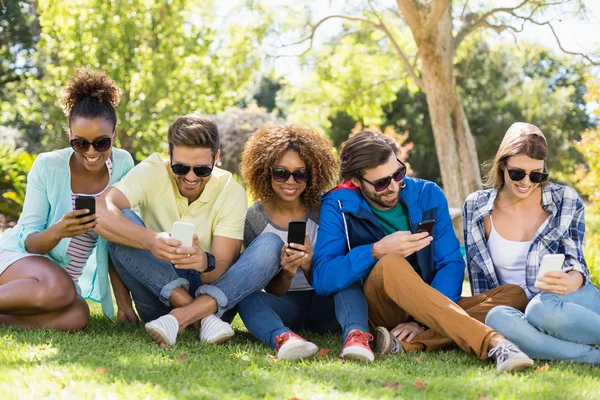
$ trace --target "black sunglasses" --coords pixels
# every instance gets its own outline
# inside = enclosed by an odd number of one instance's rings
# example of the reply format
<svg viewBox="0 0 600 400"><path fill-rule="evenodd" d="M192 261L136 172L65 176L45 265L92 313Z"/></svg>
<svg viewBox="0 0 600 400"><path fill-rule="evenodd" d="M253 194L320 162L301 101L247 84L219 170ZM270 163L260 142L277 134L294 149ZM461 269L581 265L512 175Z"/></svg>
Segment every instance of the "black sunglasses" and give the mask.
<svg viewBox="0 0 600 400"><path fill-rule="evenodd" d="M310 173L305 169L298 169L292 172L282 167L275 168L271 168L271 171L273 179L278 182L286 182L292 175L296 183L306 183L310 178Z"/></svg>
<svg viewBox="0 0 600 400"><path fill-rule="evenodd" d="M97 139L90 143L87 139L78 138L70 140L70 143L73 150L79 153L84 153L88 151L91 144L97 152L104 152L111 148L112 143L112 139L109 137L102 137Z"/></svg>
<svg viewBox="0 0 600 400"><path fill-rule="evenodd" d="M197 177L206 177L210 175L213 169L212 167L206 166L196 166L192 167L184 164L171 164L171 168L173 172L177 175L183 176L188 174L192 168Z"/></svg>
<svg viewBox="0 0 600 400"><path fill-rule="evenodd" d="M406 167L404 163L397 159L397 160L400 165L399 169L393 174L387 177L383 178L377 180L372 182L360 176L359 179L371 184L376 192L380 192L386 190L389 186L392 180L392 179L397 182L401 182L406 175Z"/></svg>
<svg viewBox="0 0 600 400"><path fill-rule="evenodd" d="M518 169L509 169L507 166L507 169L510 179L517 182L522 180L528 175L531 182L536 184L540 183L544 181L548 178L549 173L539 172L531 172L528 174L522 170Z"/></svg>

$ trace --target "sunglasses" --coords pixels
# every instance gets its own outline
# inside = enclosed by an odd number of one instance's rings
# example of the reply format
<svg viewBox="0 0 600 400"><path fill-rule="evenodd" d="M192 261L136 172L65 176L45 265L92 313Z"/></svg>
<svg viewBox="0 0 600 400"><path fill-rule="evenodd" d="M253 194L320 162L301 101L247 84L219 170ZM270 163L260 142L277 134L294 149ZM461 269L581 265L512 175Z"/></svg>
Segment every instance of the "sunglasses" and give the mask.
<svg viewBox="0 0 600 400"><path fill-rule="evenodd" d="M537 172L531 172L528 174L522 170L516 169L507 169L508 173L511 180L517 182L522 180L528 175L531 182L536 184L540 183L544 181L548 178L549 173Z"/></svg>
<svg viewBox="0 0 600 400"><path fill-rule="evenodd" d="M286 169L281 167L271 168L271 171L273 179L278 182L286 182L292 175L296 183L307 183L310 177L310 173L305 169L298 169L292 172Z"/></svg>
<svg viewBox="0 0 600 400"><path fill-rule="evenodd" d="M112 143L112 139L108 137L102 137L97 139L90 143L87 139L78 138L70 140L70 143L73 150L79 153L84 153L88 151L91 144L97 152L104 152L111 148Z"/></svg>
<svg viewBox="0 0 600 400"><path fill-rule="evenodd" d="M376 192L380 192L386 190L389 186L392 180L392 179L397 182L401 182L406 175L406 167L404 163L397 159L397 160L400 165L399 169L393 174L387 177L379 179L373 182L366 179L360 176L359 179L371 184Z"/></svg>
<svg viewBox="0 0 600 400"><path fill-rule="evenodd" d="M174 174L181 176L187 175L192 168L197 177L203 177L201 178L208 177L211 173L214 168L207 166L197 166L191 167L187 165L183 164L171 164L171 168Z"/></svg>

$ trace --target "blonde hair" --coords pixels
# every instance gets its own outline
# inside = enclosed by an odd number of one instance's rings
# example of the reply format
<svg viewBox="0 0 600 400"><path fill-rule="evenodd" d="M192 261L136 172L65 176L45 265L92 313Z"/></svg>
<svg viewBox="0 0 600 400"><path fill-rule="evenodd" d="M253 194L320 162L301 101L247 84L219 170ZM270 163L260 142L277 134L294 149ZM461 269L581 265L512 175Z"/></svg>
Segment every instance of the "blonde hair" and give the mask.
<svg viewBox="0 0 600 400"><path fill-rule="evenodd" d="M544 170L547 171L546 163L548 155L548 146L544 135L540 129L534 125L522 122L518 122L511 125L507 131L502 141L495 157L484 164L484 169L487 170L485 186L489 188L501 189L504 184L504 175L503 170L506 165L506 161L509 157L521 154L524 154L534 159L544 161Z"/></svg>

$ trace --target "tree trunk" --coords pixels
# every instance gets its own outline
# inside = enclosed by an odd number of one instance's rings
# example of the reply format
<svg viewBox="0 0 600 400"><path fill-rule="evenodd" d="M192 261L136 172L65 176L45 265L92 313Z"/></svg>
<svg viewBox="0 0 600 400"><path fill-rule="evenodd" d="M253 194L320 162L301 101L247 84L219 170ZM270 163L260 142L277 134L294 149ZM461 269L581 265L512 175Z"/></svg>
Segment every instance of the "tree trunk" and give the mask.
<svg viewBox="0 0 600 400"><path fill-rule="evenodd" d="M427 18L406 18L419 50L419 54L422 62L422 75L423 89L426 95L444 191L451 207L461 207L466 197L471 193L481 187L480 169L475 144L467 118L458 98L454 73L454 52L452 30L451 6L449 6L433 29L426 29L423 22Z"/></svg>

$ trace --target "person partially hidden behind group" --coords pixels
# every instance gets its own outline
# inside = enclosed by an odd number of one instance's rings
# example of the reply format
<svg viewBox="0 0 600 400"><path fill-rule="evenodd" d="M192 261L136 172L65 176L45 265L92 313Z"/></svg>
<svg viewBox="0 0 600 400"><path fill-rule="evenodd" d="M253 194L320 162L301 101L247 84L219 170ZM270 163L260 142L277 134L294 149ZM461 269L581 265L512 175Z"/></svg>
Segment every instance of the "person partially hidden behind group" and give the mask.
<svg viewBox="0 0 600 400"><path fill-rule="evenodd" d="M229 172L216 167L220 155L218 126L210 119L193 114L177 118L168 130L169 157L164 159L158 154L153 154L132 169L122 181L108 190L98 201L98 213L101 219L95 231L109 241L109 252L118 273L133 298L139 315L146 322L145 329L157 343L173 345L181 330L201 320L200 339L209 343L220 343L232 337L235 333L229 324L219 318L249 294L261 289L275 276L279 267L279 250L283 243L276 234L265 235L257 240L240 256L247 205L246 193ZM174 222L183 222L194 225L193 244L187 246L170 235ZM139 216L131 209L139 209Z"/></svg>
<svg viewBox="0 0 600 400"><path fill-rule="evenodd" d="M527 301L523 289L516 285L501 286L470 298L460 298L465 266L458 240L454 232L446 198L440 188L432 182L406 177L406 167L398 158L399 149L394 141L380 134L364 131L350 138L341 151L341 171L344 182L335 189L323 196L319 228L312 269L312 284L318 294L325 295L336 293L362 281L368 305L369 324L376 333L376 350L383 355L416 350L434 350L454 344L485 361L488 357L494 359L500 372L523 369L533 365L533 361L501 335L483 323L487 312L496 305L508 305L523 309ZM431 235L427 232L416 233L419 223L426 220L435 220Z"/></svg>
<svg viewBox="0 0 600 400"><path fill-rule="evenodd" d="M248 210L244 234L244 245L250 247L265 234L275 233L286 243L276 254L280 259L281 270L263 291L255 292L238 304L239 313L249 332L267 345L275 348L279 359L288 360L311 356L317 352L318 347L292 331L300 329L321 333L342 331L343 348L341 358L373 361L373 354L360 338L368 335L367 307L360 283L356 283L331 295L322 296L317 294L310 284L314 243L318 236L320 196L334 185L338 172L338 164L330 142L319 134L309 129L295 125L280 126L270 125L262 128L253 134L247 143L242 158L242 175L253 198L259 200ZM294 220L304 221L306 225L306 237L299 243L288 243L288 225Z"/></svg>
<svg viewBox="0 0 600 400"><path fill-rule="evenodd" d="M467 198L463 210L465 240L468 268L473 293L478 294L506 284L518 285L524 289L530 301L525 310L507 306L493 308L487 316L486 323L512 341L529 356L536 359L563 360L600 365L600 290L590 282L590 273L584 257L585 228L584 205L574 189L548 182L548 145L540 129L528 123L515 123L508 129L490 168L487 183L489 189L478 191ZM559 255L558 270L539 274L542 261L547 255Z"/></svg>
<svg viewBox="0 0 600 400"><path fill-rule="evenodd" d="M108 285L108 257L105 241L94 232L98 218L87 209L75 209L76 198L81 195L97 197L110 185L120 180L133 166L133 159L127 151L113 148L117 135L117 119L115 108L119 100L120 90L110 78L102 73L84 69L75 70L61 99L61 103L67 118L67 128L71 147L38 155L30 171L23 210L17 225L3 234L0 240L0 323L30 328L46 328L65 331L79 331L88 325L89 309L83 297L100 301L107 317L113 317L113 304ZM120 292L123 283L112 273L115 294ZM132 303L118 300L119 311L130 308Z"/></svg>

